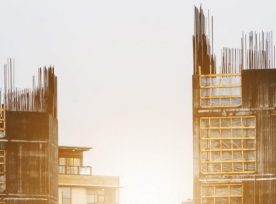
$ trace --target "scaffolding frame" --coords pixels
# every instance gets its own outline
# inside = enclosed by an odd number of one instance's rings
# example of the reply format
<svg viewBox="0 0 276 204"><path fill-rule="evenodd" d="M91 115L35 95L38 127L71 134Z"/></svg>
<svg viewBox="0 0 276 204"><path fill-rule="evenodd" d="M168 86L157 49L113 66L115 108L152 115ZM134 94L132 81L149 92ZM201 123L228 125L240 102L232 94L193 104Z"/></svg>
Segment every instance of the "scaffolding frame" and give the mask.
<svg viewBox="0 0 276 204"><path fill-rule="evenodd" d="M0 137L4 137L5 136L6 126L6 117L4 105L1 105L0 110Z"/></svg>
<svg viewBox="0 0 276 204"><path fill-rule="evenodd" d="M230 107L238 107L242 104L241 97L242 92L241 85L241 74L239 73L227 73L223 74L221 73L219 74L210 74L204 75L200 74L199 76L200 92L200 107L205 108L216 108L221 107L225 108Z"/></svg>
<svg viewBox="0 0 276 204"><path fill-rule="evenodd" d="M227 202L228 203L222 202L225 204L230 204L235 203L231 201L234 200L238 201L237 204L243 204L243 184L241 183L214 183L210 184L201 184L200 192L201 196L200 201L201 199L201 204L221 204L222 200ZM218 190L219 188L224 190L225 191L220 191Z"/></svg>
<svg viewBox="0 0 276 204"><path fill-rule="evenodd" d="M256 116L224 116L222 117L200 117L200 141L199 145L200 155L200 165L201 173L206 175L213 174L241 174L256 173ZM214 129L217 135L212 135ZM227 130L227 135L225 134ZM241 135L236 135L238 133Z"/></svg>

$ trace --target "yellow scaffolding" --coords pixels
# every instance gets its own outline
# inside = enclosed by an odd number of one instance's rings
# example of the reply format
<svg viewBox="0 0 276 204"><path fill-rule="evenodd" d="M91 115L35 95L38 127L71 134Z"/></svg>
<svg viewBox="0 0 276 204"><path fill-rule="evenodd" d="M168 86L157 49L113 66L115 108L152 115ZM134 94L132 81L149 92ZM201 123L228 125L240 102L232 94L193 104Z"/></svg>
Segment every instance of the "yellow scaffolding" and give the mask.
<svg viewBox="0 0 276 204"><path fill-rule="evenodd" d="M201 184L201 204L234 204L232 203L239 204L243 204L243 184L241 183L230 183L232 184L226 183L215 183L211 184Z"/></svg>
<svg viewBox="0 0 276 204"><path fill-rule="evenodd" d="M200 156L201 174L234 174L255 173L256 169L256 116L230 116L228 117L200 117Z"/></svg>
<svg viewBox="0 0 276 204"><path fill-rule="evenodd" d="M227 107L237 107L241 105L241 74L235 74L231 73L233 74L216 74L200 75L200 106L204 108Z"/></svg>
<svg viewBox="0 0 276 204"><path fill-rule="evenodd" d="M5 136L6 125L5 118L5 110L3 105L1 105L0 110L0 138Z"/></svg>

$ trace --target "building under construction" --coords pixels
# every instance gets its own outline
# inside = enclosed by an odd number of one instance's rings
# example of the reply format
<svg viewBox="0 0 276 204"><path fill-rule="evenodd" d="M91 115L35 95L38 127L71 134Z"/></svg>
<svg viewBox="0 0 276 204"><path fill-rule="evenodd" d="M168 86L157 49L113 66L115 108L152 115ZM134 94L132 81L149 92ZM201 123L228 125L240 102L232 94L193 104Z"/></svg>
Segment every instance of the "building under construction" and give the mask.
<svg viewBox="0 0 276 204"><path fill-rule="evenodd" d="M272 33L256 33L252 32L247 35L242 34L240 48L223 48L221 52L220 64L213 53L213 17L204 14L201 8L195 8L195 18L193 42L193 55L194 59L193 78L193 137L194 159L194 204L276 204L276 101L276 80L275 57L275 48L273 41Z"/></svg>
<svg viewBox="0 0 276 204"><path fill-rule="evenodd" d="M28 89L20 90L14 87L14 77L13 60L8 60L4 70L4 90L2 94L1 107L0 132L0 204L58 204L58 148L57 144L58 134L57 130L58 126L57 117L57 78L54 73L54 68L49 68L39 69L37 79L33 78L33 89Z"/></svg>

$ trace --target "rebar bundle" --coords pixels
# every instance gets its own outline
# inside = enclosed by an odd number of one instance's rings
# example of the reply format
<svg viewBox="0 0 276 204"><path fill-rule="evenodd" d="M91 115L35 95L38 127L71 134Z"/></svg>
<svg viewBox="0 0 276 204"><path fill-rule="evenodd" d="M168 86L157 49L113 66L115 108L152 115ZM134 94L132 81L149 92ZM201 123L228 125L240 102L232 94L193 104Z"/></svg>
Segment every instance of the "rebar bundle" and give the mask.
<svg viewBox="0 0 276 204"><path fill-rule="evenodd" d="M241 73L242 70L251 69L271 69L275 68L275 47L273 43L273 33L269 32L265 33L266 32L255 33L257 32L251 32L247 35L243 34L241 38L241 48L223 48L221 52L221 65L218 67L216 67L216 59L213 53L213 17L211 17L211 27L210 24L209 12L206 18L201 7L199 9L195 7L195 29L193 39L194 70L194 74L217 74L215 73L230 74Z"/></svg>
<svg viewBox="0 0 276 204"><path fill-rule="evenodd" d="M21 90L14 87L14 60L9 59L7 64L4 67L4 104L5 110L10 111L16 111L39 112L46 112L53 115L57 119L57 78L54 73L54 67L45 68L39 68L38 73L37 80L33 77L33 89L25 89Z"/></svg>
<svg viewBox="0 0 276 204"><path fill-rule="evenodd" d="M215 57L213 54L213 37L212 38L212 45L210 45L210 32L212 32L211 36L213 36L213 18L212 16L212 23L211 28L210 30L209 15L208 16L208 31L209 35L206 34L206 18L201 7L199 10L196 6L195 8L195 27L193 39L193 43L194 65L194 73L199 74L199 73L206 74L211 73L215 73Z"/></svg>

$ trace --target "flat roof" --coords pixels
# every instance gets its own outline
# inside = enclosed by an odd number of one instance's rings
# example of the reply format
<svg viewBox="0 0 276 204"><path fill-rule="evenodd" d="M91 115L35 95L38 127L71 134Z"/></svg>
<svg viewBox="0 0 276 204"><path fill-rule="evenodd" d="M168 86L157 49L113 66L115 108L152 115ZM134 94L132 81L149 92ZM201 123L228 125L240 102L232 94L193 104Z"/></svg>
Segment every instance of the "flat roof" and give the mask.
<svg viewBox="0 0 276 204"><path fill-rule="evenodd" d="M109 176L89 175L67 175L59 174L58 177L58 185L61 186L81 187L97 187L116 188L120 188L120 180L118 176Z"/></svg>
<svg viewBox="0 0 276 204"><path fill-rule="evenodd" d="M67 150L71 151L69 150L74 151L87 151L92 149L92 147L87 147L81 146L83 147L77 146L59 146L59 148L58 146L59 150L65 150L69 151Z"/></svg>

